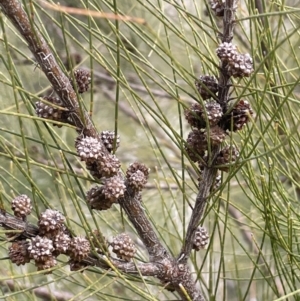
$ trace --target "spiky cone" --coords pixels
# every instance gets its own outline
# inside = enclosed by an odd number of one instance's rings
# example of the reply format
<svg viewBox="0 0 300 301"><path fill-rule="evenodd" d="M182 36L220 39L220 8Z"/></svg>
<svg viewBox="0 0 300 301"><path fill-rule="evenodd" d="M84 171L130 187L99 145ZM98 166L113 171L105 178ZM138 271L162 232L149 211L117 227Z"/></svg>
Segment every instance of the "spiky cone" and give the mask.
<svg viewBox="0 0 300 301"><path fill-rule="evenodd" d="M25 240L21 240L19 241L13 242L11 246L9 248L9 257L12 262L18 266L21 265L25 265L25 264L30 262L30 258L28 249L29 243Z"/></svg>
<svg viewBox="0 0 300 301"><path fill-rule="evenodd" d="M207 141L206 137L205 132L202 131L197 129L193 129L189 134L187 140L185 148L191 160L195 162L201 161L207 149Z"/></svg>
<svg viewBox="0 0 300 301"><path fill-rule="evenodd" d="M129 166L126 172L126 177L128 185L134 190L140 191L143 189L147 182L149 175L149 170L145 165L141 163L135 162Z"/></svg>
<svg viewBox="0 0 300 301"><path fill-rule="evenodd" d="M50 209L46 209L46 211L41 213L39 217L38 223L39 231L40 235L46 236L52 239L63 227L64 225L64 217L59 211Z"/></svg>
<svg viewBox="0 0 300 301"><path fill-rule="evenodd" d="M54 249L53 255L54 253L57 257L60 254L67 254L67 252L70 246L71 240L71 238L69 234L64 231L60 231L54 236L53 240L53 244L55 251Z"/></svg>
<svg viewBox="0 0 300 301"><path fill-rule="evenodd" d="M234 77L249 77L254 70L253 67L253 61L249 53L245 54L237 54L234 58L228 65L227 70L228 70L228 74Z"/></svg>
<svg viewBox="0 0 300 301"><path fill-rule="evenodd" d="M96 162L97 164L97 168L102 177L107 177L105 178L111 177L117 174L118 174L121 165L119 160L115 155L111 154L106 154L102 153L98 158Z"/></svg>
<svg viewBox="0 0 300 301"><path fill-rule="evenodd" d="M87 163L93 163L103 154L102 152L102 148L101 144L98 139L93 138L88 136L84 137L83 135L80 135L76 138L75 143L75 147L79 156L81 160L81 161L85 161Z"/></svg>
<svg viewBox="0 0 300 301"><path fill-rule="evenodd" d="M89 241L84 237L78 237L80 236L72 238L72 239L70 243L68 253L71 259L74 261L80 262L86 258L87 258L91 250L91 247Z"/></svg>
<svg viewBox="0 0 300 301"><path fill-rule="evenodd" d="M113 251L117 256L119 258L125 261L129 262L134 256L136 252L136 249L134 244L131 238L125 233L122 233L114 237L112 242L111 245L113 249Z"/></svg>
<svg viewBox="0 0 300 301"><path fill-rule="evenodd" d="M113 176L113 177L106 179L105 183L103 187L103 193L105 197L106 200L110 200L112 202L117 202L117 200L121 197L123 197L126 189L126 187L124 183L124 180L119 176Z"/></svg>
<svg viewBox="0 0 300 301"><path fill-rule="evenodd" d="M31 200L27 195L23 194L23 195L18 196L12 200L11 205L12 210L13 210L15 216L19 218L25 219L27 215L28 215L31 213L32 207Z"/></svg>
<svg viewBox="0 0 300 301"><path fill-rule="evenodd" d="M34 237L29 240L29 244L28 248L29 256L36 261L41 262L45 262L51 257L54 250L53 244L52 240L51 240L46 237L42 237L38 235L39 236Z"/></svg>
<svg viewBox="0 0 300 301"><path fill-rule="evenodd" d="M127 169L126 173L126 177L127 179L131 177L132 175L138 171L141 171L145 176L147 181L148 178L150 169L146 167L143 163L135 162L133 163L131 163Z"/></svg>
<svg viewBox="0 0 300 301"><path fill-rule="evenodd" d="M250 120L250 115L251 117L253 115L253 111L248 101L244 100L240 100L233 108L229 114L224 116L224 129L227 130L233 131L235 132L242 129L245 124Z"/></svg>
<svg viewBox="0 0 300 301"><path fill-rule="evenodd" d="M192 127L200 129L205 127L206 126L206 122L204 117L203 119L203 109L202 105L198 103L193 103L190 108L186 109L184 113L187 121Z"/></svg>
<svg viewBox="0 0 300 301"><path fill-rule="evenodd" d="M216 52L218 56L221 60L229 63L233 61L238 53L236 46L231 43L225 42L223 44L222 42L216 50Z"/></svg>
<svg viewBox="0 0 300 301"><path fill-rule="evenodd" d="M35 261L35 266L36 266L38 271L47 270L55 266L56 266L57 262L54 256L50 256L44 261ZM52 271L47 271L43 274L48 274L52 273Z"/></svg>
<svg viewBox="0 0 300 301"><path fill-rule="evenodd" d="M113 204L116 203L116 199L114 198L106 198L104 193L103 191L104 187L102 186L93 186L87 193L87 197L86 195L87 200L87 204L89 205L91 209L100 210L100 211L110 209Z"/></svg>
<svg viewBox="0 0 300 301"><path fill-rule="evenodd" d="M205 131L205 135L208 143L208 134L209 136L211 146L215 146L219 145L225 140L226 134L224 130L220 127L219 126L215 126L211 128L210 127L210 131Z"/></svg>
<svg viewBox="0 0 300 301"><path fill-rule="evenodd" d="M63 104L60 98L52 96L47 96L42 99L54 104L56 106L52 106L41 101L36 102L36 113L38 117L46 119L60 122L64 123L68 123L69 112L65 110L63 110L58 107L55 107L58 106L63 107ZM53 123L53 125L58 127L62 127L62 125L61 124Z"/></svg>
<svg viewBox="0 0 300 301"><path fill-rule="evenodd" d="M215 101L209 101L205 103L205 107L208 123L209 121L210 127L217 125L218 123L221 119L223 115L223 111L220 105L220 104ZM205 119L206 117L203 112L203 118Z"/></svg>
<svg viewBox="0 0 300 301"><path fill-rule="evenodd" d="M145 175L142 171L138 170L134 173L130 175L132 176L128 177L127 178L127 184L135 191L141 191L145 186L147 182L147 179Z"/></svg>
<svg viewBox="0 0 300 301"><path fill-rule="evenodd" d="M195 80L195 84L197 89L203 100L205 100L214 97L218 91L218 84L217 80L214 76L206 75L202 75L198 78L200 79Z"/></svg>
<svg viewBox="0 0 300 301"><path fill-rule="evenodd" d="M193 242L193 249L196 249L194 250L198 251L201 249L206 248L204 247L208 244L209 236L206 229L203 227L198 227L196 230Z"/></svg>
<svg viewBox="0 0 300 301"><path fill-rule="evenodd" d="M118 134L116 138L115 136L115 132L113 131L102 131L100 135L100 138L103 144L109 152L112 152L114 149L114 143L115 145L115 150L117 150L120 144L120 137Z"/></svg>
<svg viewBox="0 0 300 301"><path fill-rule="evenodd" d="M88 91L91 80L91 76L89 71L82 69L79 68L74 71L74 77L76 81L78 92L79 93L83 93L87 91ZM70 80L72 84L73 85L72 77ZM73 88L75 89L74 85Z"/></svg>
<svg viewBox="0 0 300 301"><path fill-rule="evenodd" d="M224 15L225 4L225 0L211 0L210 2L211 8L214 12L216 16L221 17L225 16Z"/></svg>
<svg viewBox="0 0 300 301"><path fill-rule="evenodd" d="M228 172L230 168L233 164L239 157L239 153L238 149L234 146L230 145L227 145L221 150L217 156L215 161L215 165L231 165L229 166L219 166L218 169L222 171Z"/></svg>

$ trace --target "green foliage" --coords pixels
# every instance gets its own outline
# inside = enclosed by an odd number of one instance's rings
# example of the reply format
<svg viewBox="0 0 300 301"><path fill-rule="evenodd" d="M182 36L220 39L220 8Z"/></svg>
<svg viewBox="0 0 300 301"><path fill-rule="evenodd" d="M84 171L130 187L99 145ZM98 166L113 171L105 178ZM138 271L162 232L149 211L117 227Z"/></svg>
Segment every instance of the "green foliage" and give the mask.
<svg viewBox="0 0 300 301"><path fill-rule="evenodd" d="M184 152L184 142L190 129L184 119L183 110L194 100L201 102L193 81L201 74L218 75L218 60L215 53L222 30L222 21L214 16L210 10L208 1L150 0L114 1L80 0L75 7L144 19L143 23L69 14L44 8L40 1L23 1L34 22L51 45L55 56L67 72L63 62L71 62L75 54L81 57L80 65L92 70L92 91L80 97L81 105L91 112L95 124L99 130L116 130L121 137L121 145L117 152L124 170L131 163L137 160L151 168L150 184L143 194L144 206L161 239L175 257L179 253L197 191L198 168L189 161ZM262 1L262 12L258 13L255 0L241 1L237 13L237 20L233 42L242 53L250 53L253 58L255 71L249 79L233 80L232 102L242 99L248 100L255 113L252 121L243 130L228 137L239 147L241 153L238 168L222 175L222 186L210 198L202 223L207 227L211 238L208 248L192 255L191 265L207 300L299 300L299 249L298 232L300 227L299 116L299 17L300 5L298 1L286 0ZM89 210L85 201L85 194L94 182L76 155L74 149L75 130L70 126L58 128L36 116L34 110L35 102L50 89L49 84L34 60L23 39L2 14L0 44L0 184L1 198L4 208L9 211L11 199L20 194L28 194L34 202L34 212L28 220L35 223L40 212L49 207L63 212L71 229L78 235L85 235L97 228L108 238L126 229L138 245L137 259L147 261L147 255L123 212L117 207L100 213ZM9 300L34 300L32 289L42 285L56 292L71 292L76 300L163 300L176 299L176 295L165 290L152 279L145 279L93 268L83 273L70 272L65 257L59 257L60 262L51 275L44 276L31 265L20 267L12 266L6 257L8 244L3 233L0 253L4 261L0 268L1 294ZM14 279L15 289L8 290L4 281ZM65 1L60 4L72 6L74 1Z"/></svg>

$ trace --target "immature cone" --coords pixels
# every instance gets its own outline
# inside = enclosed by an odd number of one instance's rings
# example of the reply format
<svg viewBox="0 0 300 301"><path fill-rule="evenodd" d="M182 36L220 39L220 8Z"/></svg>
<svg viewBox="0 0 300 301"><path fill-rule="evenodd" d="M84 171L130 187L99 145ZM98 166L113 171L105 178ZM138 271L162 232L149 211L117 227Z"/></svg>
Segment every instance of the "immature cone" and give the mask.
<svg viewBox="0 0 300 301"><path fill-rule="evenodd" d="M144 173L140 170L137 170L135 173L131 174L131 176L127 178L127 182L130 187L134 190L136 191L140 191L143 189L147 182L147 178Z"/></svg>
<svg viewBox="0 0 300 301"><path fill-rule="evenodd" d="M212 146L216 146L222 143L225 139L226 135L224 130L218 126L215 126L211 128L209 133L210 141L210 142ZM207 135L208 137L208 131L205 132L206 138L208 141Z"/></svg>
<svg viewBox="0 0 300 301"><path fill-rule="evenodd" d="M82 69L77 69L74 71L74 75L76 82L78 90L78 93L82 93L86 92L89 88L89 85L91 81L91 76L89 71ZM71 82L72 84L72 80L71 78Z"/></svg>
<svg viewBox="0 0 300 301"><path fill-rule="evenodd" d="M229 146L225 146L219 153L216 159L215 164L216 165L222 165L231 164L235 162L238 158L239 156L239 152L235 146L227 145ZM220 166L219 169L223 171L228 172L230 167L226 166Z"/></svg>
<svg viewBox="0 0 300 301"><path fill-rule="evenodd" d="M202 130L193 129L189 134L187 140L186 146L186 150L189 156L192 161L196 162L200 161L203 157L207 148L207 141L206 137L205 132L201 131Z"/></svg>
<svg viewBox="0 0 300 301"><path fill-rule="evenodd" d="M109 152L112 152L114 148L114 142L115 144L115 150L117 150L120 144L120 138L119 134L115 140L115 132L113 131L102 131L100 135L101 140L103 144Z"/></svg>
<svg viewBox="0 0 300 301"><path fill-rule="evenodd" d="M54 250L53 244L52 240L51 240L46 237L37 236L32 238L29 241L29 245L28 249L30 258L32 258L37 261L41 262L45 262L51 257Z"/></svg>
<svg viewBox="0 0 300 301"><path fill-rule="evenodd" d="M59 231L56 235L53 240L53 244L55 249L55 252L53 252L57 255L62 254L66 254L70 246L71 240L71 239L70 235L64 231Z"/></svg>
<svg viewBox="0 0 300 301"><path fill-rule="evenodd" d="M62 214L59 211L50 209L46 209L46 211L41 213L39 217L38 225L40 234L45 235L52 238L53 237L63 228L64 224L64 218Z"/></svg>
<svg viewBox="0 0 300 301"><path fill-rule="evenodd" d="M98 157L102 155L100 142L96 139L92 137L87 136L87 137L82 136L84 135L79 135L76 140L75 142L75 146L78 154L81 159L81 161L84 161L88 163L92 163L96 161Z"/></svg>
<svg viewBox="0 0 300 301"><path fill-rule="evenodd" d="M82 237L75 237L71 240L69 248L68 253L69 254L71 259L79 262L86 258L89 254L91 250L91 247L89 242L86 238Z"/></svg>
<svg viewBox="0 0 300 301"><path fill-rule="evenodd" d="M190 108L186 109L184 113L186 119L191 126L199 129L204 128L206 125L205 117L203 117L204 110L201 104L197 103L193 103Z"/></svg>
<svg viewBox="0 0 300 301"><path fill-rule="evenodd" d="M113 177L106 179L105 183L103 187L103 193L105 197L106 200L110 200L111 202L115 202L121 197L124 195L126 187L122 178L118 176L113 176Z"/></svg>
<svg viewBox="0 0 300 301"><path fill-rule="evenodd" d="M217 125L221 118L222 118L223 114L222 108L221 108L220 104L215 101L210 101L205 103L205 107L207 116L207 120L209 121L210 126L212 126ZM203 118L205 118L204 112L203 114Z"/></svg>
<svg viewBox="0 0 300 301"><path fill-rule="evenodd" d="M240 100L234 107L230 113L229 115L225 116L225 122L224 126L225 130L231 130L235 132L236 131L241 130L244 125L249 121L251 115L253 115L253 111L248 101L244 100Z"/></svg>
<svg viewBox="0 0 300 301"><path fill-rule="evenodd" d="M134 244L130 237L125 233L121 233L115 237L114 238L112 243L111 244L113 251L117 256L117 257L121 259L129 262L134 256L136 252L136 249Z"/></svg>
<svg viewBox="0 0 300 301"><path fill-rule="evenodd" d="M205 248L205 247L208 243L209 236L206 229L203 227L198 227L195 233L194 239L193 242L193 250L194 248L197 252L198 251L201 249Z"/></svg>
<svg viewBox="0 0 300 301"><path fill-rule="evenodd" d="M127 180L129 178L135 173L139 170L140 171L145 175L146 179L148 179L149 173L150 170L142 163L136 162L132 163L132 165L131 163L126 172L126 176Z"/></svg>
<svg viewBox="0 0 300 301"><path fill-rule="evenodd" d="M223 17L224 15L225 4L225 0L211 0L210 2L211 8L215 13L215 15L219 17Z"/></svg>
<svg viewBox="0 0 300 301"><path fill-rule="evenodd" d="M218 56L221 60L229 63L233 61L238 53L236 46L231 43L225 42L223 44L222 42L216 50L216 52Z"/></svg>
<svg viewBox="0 0 300 301"><path fill-rule="evenodd" d="M18 196L14 199L13 199L11 203L11 207L13 211L15 216L23 219L28 215L30 214L32 209L31 200L27 195L23 194L23 195Z"/></svg>
<svg viewBox="0 0 300 301"><path fill-rule="evenodd" d="M136 191L140 191L143 189L147 182L149 174L149 170L144 164L136 162L133 162L128 168L126 172L126 177L128 185L134 190Z"/></svg>
<svg viewBox="0 0 300 301"><path fill-rule="evenodd" d="M87 202L91 209L100 210L106 210L110 208L116 201L114 198L110 198L106 199L103 190L103 186L93 186L87 193Z"/></svg>
<svg viewBox="0 0 300 301"><path fill-rule="evenodd" d="M53 267L57 264L57 262L54 256L50 256L46 259L48 260L42 261L35 261L35 264L38 270L38 271L45 270L49 269ZM44 274L51 273L51 270L50 272L47 272Z"/></svg>
<svg viewBox="0 0 300 301"><path fill-rule="evenodd" d="M119 172L120 168L121 165L119 160L116 156L112 154L107 154L106 156L103 152L98 158L99 159L95 162L97 163L97 168L102 177L107 177L105 178L111 177L115 175Z"/></svg>
<svg viewBox="0 0 300 301"><path fill-rule="evenodd" d="M41 101L37 101L39 102L36 102L36 113L38 117L51 120L68 123L68 120L69 112L65 110L60 109L60 108L49 105ZM45 100L54 104L58 106L63 107L63 104L60 98L52 96L48 96L43 98L45 99ZM53 125L55 126L62 127L62 125L54 123Z"/></svg>
<svg viewBox="0 0 300 301"><path fill-rule="evenodd" d="M30 262L30 258L28 248L29 245L27 241L25 240L20 240L22 241L17 241L12 243L12 244L9 248L9 257L12 262L13 263L19 266L20 265L25 265L25 264Z"/></svg>
<svg viewBox="0 0 300 301"><path fill-rule="evenodd" d="M195 80L195 84L198 90L198 91L202 98L204 100L208 99L214 96L218 91L218 84L217 79L213 76L205 75L201 75L198 80Z"/></svg>
<svg viewBox="0 0 300 301"><path fill-rule="evenodd" d="M231 61L228 66L228 72L231 76L236 77L249 77L252 72L254 71L253 68L253 61L249 53L245 54L238 54L233 58L235 59Z"/></svg>

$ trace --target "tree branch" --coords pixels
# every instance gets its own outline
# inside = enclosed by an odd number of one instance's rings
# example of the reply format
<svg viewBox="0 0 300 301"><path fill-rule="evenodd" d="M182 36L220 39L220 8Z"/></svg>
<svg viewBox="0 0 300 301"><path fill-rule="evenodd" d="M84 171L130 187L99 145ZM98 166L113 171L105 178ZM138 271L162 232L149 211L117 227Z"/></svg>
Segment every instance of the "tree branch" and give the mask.
<svg viewBox="0 0 300 301"><path fill-rule="evenodd" d="M206 203L217 173L217 169L210 164L209 166L205 166L203 172L203 180L200 182L198 194L196 198L196 202L192 214L187 230L186 236L180 253L177 259L182 263L186 263L192 250L194 235L203 213ZM237 5L237 0L225 0L225 8L223 20L223 31L222 42L231 42L233 36L233 32L235 21L235 13ZM226 69L226 63L222 61L220 65L219 82L218 103L221 105L224 112L228 99L230 84L230 77ZM211 158L208 160L213 163L220 150L220 146L214 147L211 152Z"/></svg>

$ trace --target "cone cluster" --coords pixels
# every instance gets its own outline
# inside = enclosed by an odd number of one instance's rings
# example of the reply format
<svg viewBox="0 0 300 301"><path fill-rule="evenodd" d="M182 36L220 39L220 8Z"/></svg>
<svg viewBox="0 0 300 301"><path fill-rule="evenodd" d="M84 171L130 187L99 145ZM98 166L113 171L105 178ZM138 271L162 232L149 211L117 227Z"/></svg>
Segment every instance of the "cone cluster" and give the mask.
<svg viewBox="0 0 300 301"><path fill-rule="evenodd" d="M196 87L201 97L201 102L193 103L190 107L185 110L185 117L192 128L187 138L185 148L187 154L192 161L200 163L203 168L208 160L208 150L214 147L221 145L225 140L226 136L230 131L235 132L241 130L253 114L253 111L248 101L244 100L240 100L232 104L218 99L219 86L217 80L214 76L206 75L201 75L195 82ZM253 71L252 59L249 54L240 54L234 44L225 42L220 44L216 50L217 54L221 61L222 66L225 70L228 76L239 77L248 77ZM232 165L238 158L238 151L236 149L228 155L229 148L225 146L225 150L221 150L214 163L216 165ZM216 10L219 15L226 1L219 1L211 1L212 9ZM219 169L223 171L227 171L230 169L224 166Z"/></svg>
<svg viewBox="0 0 300 301"><path fill-rule="evenodd" d="M10 236L13 241L11 246L9 248L9 257L14 264L23 265L33 260L38 270L47 270L53 267L57 264L56 258L61 254L65 254L71 258L72 262L80 262L87 257L91 250L90 244L86 238L78 237L72 237L70 233L64 225L64 218L62 214L56 210L47 209L40 214L38 221L38 235L29 239L19 235ZM31 202L29 197L25 195L21 195L11 201L14 214L18 218L24 220L29 213L28 208L31 208ZM48 273L52 271L47 271L44 273Z"/></svg>

